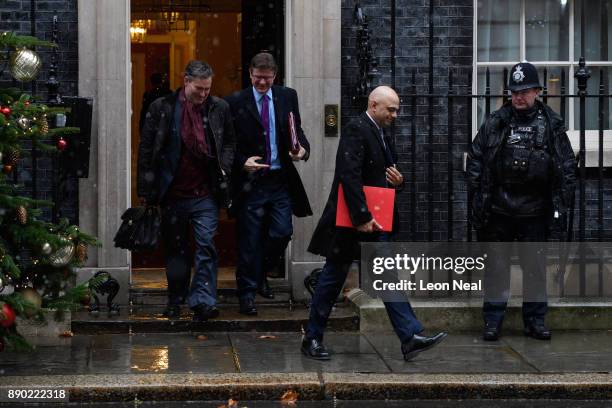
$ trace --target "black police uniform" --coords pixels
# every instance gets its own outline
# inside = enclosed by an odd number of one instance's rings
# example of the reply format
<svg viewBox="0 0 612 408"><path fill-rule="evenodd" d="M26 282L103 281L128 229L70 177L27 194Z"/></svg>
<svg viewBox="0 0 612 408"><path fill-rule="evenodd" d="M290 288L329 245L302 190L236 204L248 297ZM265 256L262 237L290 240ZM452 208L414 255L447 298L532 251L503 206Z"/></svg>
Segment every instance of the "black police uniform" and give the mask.
<svg viewBox="0 0 612 408"><path fill-rule="evenodd" d="M486 242L545 242L548 238L551 225L560 223L573 197L575 182L575 164L573 152L561 118L548 107L537 101L530 109L518 111L509 103L491 115L480 130L472 145L468 165L468 175L474 199L472 219L478 233L478 240ZM500 330L509 296L510 280L510 251L507 246L491 245L489 252L484 284L485 298L483 306L483 315L486 326L496 333ZM535 327L544 328L544 320L547 310L545 257L534 253L543 254L542 248L529 247L529 253L519 253L519 259L523 274L523 318L526 329ZM527 62L513 66L509 83L510 90L515 91L541 87L535 67ZM497 338L497 334L488 338L484 339L493 340ZM548 338L550 334L544 334L541 338Z"/></svg>

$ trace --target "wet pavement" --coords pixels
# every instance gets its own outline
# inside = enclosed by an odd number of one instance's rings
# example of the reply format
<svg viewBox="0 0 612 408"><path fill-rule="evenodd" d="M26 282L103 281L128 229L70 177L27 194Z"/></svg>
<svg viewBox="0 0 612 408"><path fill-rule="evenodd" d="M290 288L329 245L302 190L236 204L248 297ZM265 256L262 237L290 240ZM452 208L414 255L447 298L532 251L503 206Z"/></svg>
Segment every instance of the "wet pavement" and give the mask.
<svg viewBox="0 0 612 408"><path fill-rule="evenodd" d="M64 344L49 346L41 342L32 353L0 352L0 402L4 391L11 389L47 387L66 390L74 403L99 401L92 407L221 406L229 396L241 401L238 407L276 407L283 392L294 389L299 395L299 407L401 407L406 399L414 407L590 407L612 405L612 331L556 332L549 343L513 334L502 337L499 342L482 342L479 333L453 333L440 345L421 354L411 362L403 361L398 339L391 333L328 332L324 342L333 353L331 361L321 362L305 358L300 352L301 334L296 332L205 332L80 335L60 340ZM572 398L571 404L556 400ZM152 401L165 401L162 405Z"/></svg>
<svg viewBox="0 0 612 408"><path fill-rule="evenodd" d="M63 345L50 346L40 345L31 353L19 353L8 351L0 353L0 376L16 376L97 374L274 373L452 373L460 374L483 373L608 373L612 370L612 331L594 331L590 332L555 332L551 341L540 341L518 335L503 336L499 342L483 342L478 333L452 334L437 347L421 354L411 362L403 361L398 338L391 333L363 334L352 332L328 332L324 342L333 354L332 360L324 362L307 359L300 352L301 333L228 332L206 333L199 332L78 335L62 340Z"/></svg>

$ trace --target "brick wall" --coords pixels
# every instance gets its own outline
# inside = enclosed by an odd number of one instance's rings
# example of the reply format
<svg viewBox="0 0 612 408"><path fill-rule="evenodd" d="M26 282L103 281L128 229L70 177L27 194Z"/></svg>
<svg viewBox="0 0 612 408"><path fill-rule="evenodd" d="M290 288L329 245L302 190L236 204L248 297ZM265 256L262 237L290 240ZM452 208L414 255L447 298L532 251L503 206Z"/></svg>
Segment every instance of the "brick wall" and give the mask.
<svg viewBox="0 0 612 408"><path fill-rule="evenodd" d="M78 25L77 0L37 0L33 2L29 0L6 0L0 2L0 31L10 31L23 35L32 35L32 20L31 5L35 4L34 22L35 36L40 39L51 40L53 15L58 15L58 68L56 77L60 83L60 94L70 96L78 95ZM16 87L44 102L48 96L45 84L48 78L51 53L50 49L38 47L37 51L43 62L43 67L37 79L31 83L21 83L12 79L7 69L0 78L0 87ZM36 178L39 199L53 200L54 190L58 186L55 182L57 164L50 156L38 158ZM76 223L78 211L78 184L76 179L68 179L64 186L61 213ZM24 158L17 168L18 182L24 185L23 194L31 196L34 176L31 158ZM50 210L45 210L44 216L48 221L51 217Z"/></svg>

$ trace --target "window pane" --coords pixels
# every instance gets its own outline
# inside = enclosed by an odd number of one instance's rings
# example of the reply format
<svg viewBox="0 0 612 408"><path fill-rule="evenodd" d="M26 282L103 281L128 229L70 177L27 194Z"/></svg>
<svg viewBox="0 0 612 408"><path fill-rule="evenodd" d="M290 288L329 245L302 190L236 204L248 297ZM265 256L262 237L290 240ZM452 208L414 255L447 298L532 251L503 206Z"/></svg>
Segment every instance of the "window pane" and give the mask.
<svg viewBox="0 0 612 408"><path fill-rule="evenodd" d="M569 36L567 27L569 26L569 7L567 2L556 0L540 0L538 1L527 1L525 5L525 24L526 56L528 60L539 61L564 61L569 59Z"/></svg>
<svg viewBox="0 0 612 408"><path fill-rule="evenodd" d="M479 0L477 14L478 18L478 62L504 61L518 61L520 56L519 52L520 6L521 1L513 0Z"/></svg>
<svg viewBox="0 0 612 408"><path fill-rule="evenodd" d="M612 33L612 25L610 20L612 9L612 0L576 0L575 7L575 59L578 60L580 56L584 56L587 61L609 61L612 54L612 49L609 38ZM582 43L581 16L583 6L585 23L584 31L584 51L582 48Z"/></svg>
<svg viewBox="0 0 612 408"><path fill-rule="evenodd" d="M567 127L569 122L568 118L569 106L569 98L565 98L565 115L561 111L562 99L557 95L561 95L562 91L562 85L564 87L563 91L564 95L569 93L568 84L568 77L569 67L543 67L539 66L538 70L540 82L545 88L547 95L549 95L546 103L556 112L566 118L565 123ZM562 84L562 72L565 72L565 83ZM542 91L540 100L544 100Z"/></svg>
<svg viewBox="0 0 612 408"><path fill-rule="evenodd" d="M489 67L490 77L490 95L502 95L504 87L503 67ZM478 98L478 104L477 108L478 112L477 116L478 124L478 128L483 122L486 115L486 98ZM486 88L486 68L478 68L478 94L485 94ZM490 113L500 108L503 102L502 97L491 97L490 104Z"/></svg>
<svg viewBox="0 0 612 408"><path fill-rule="evenodd" d="M597 95L599 92L601 73L603 70L604 87L603 94L610 94L610 82L612 78L612 68L606 67L589 67L591 70L591 77L587 83L587 91L589 95ZM595 130L599 129L599 98L586 98L586 130ZM610 108L610 98L604 98L603 109L604 114L603 129L610 129L611 116L612 112ZM575 97L575 104L574 110L575 118L575 123L576 131L580 129L581 118L580 117L580 99ZM574 92L578 93L577 85Z"/></svg>

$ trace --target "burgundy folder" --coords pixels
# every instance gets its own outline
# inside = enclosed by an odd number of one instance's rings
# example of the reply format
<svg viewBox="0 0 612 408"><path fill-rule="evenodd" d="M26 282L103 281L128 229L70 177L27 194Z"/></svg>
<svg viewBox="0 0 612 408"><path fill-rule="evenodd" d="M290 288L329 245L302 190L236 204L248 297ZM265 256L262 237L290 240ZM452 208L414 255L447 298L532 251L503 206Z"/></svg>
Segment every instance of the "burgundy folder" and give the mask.
<svg viewBox="0 0 612 408"><path fill-rule="evenodd" d="M297 133L294 115L293 112L289 112L288 117L289 124L290 142L290 149L292 154L298 154L300 150L300 146L298 138Z"/></svg>

